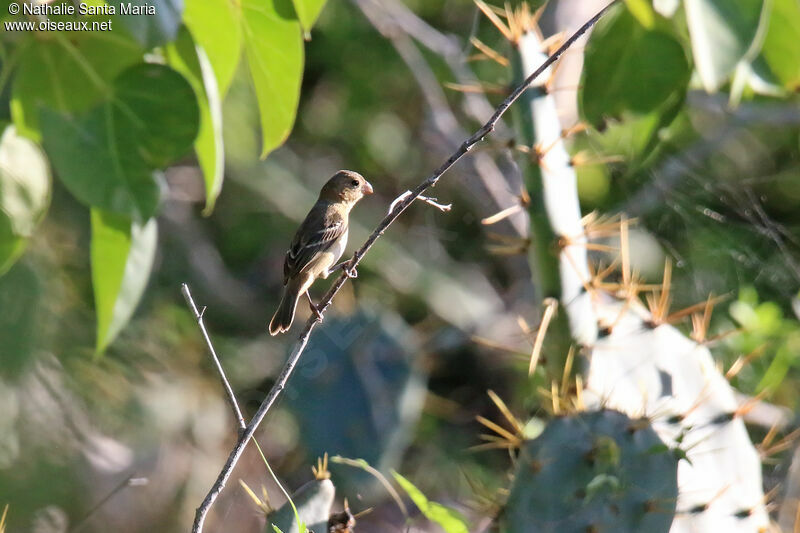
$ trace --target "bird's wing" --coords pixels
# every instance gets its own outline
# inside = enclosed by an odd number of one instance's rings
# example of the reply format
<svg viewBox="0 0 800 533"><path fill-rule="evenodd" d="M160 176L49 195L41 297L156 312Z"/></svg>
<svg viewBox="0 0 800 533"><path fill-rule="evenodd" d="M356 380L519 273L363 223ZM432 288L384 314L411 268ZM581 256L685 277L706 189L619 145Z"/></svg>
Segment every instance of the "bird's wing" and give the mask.
<svg viewBox="0 0 800 533"><path fill-rule="evenodd" d="M323 206L315 206L309 213L297 232L290 247L285 256L284 269L284 283L291 277L302 271L318 254L327 250L347 231L347 223L338 213Z"/></svg>

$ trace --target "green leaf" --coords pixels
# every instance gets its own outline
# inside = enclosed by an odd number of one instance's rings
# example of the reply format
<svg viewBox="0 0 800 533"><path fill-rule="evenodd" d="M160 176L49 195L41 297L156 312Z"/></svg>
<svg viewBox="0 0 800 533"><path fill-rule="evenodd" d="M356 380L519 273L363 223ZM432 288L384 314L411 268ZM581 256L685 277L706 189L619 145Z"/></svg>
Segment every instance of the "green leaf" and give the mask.
<svg viewBox="0 0 800 533"><path fill-rule="evenodd" d="M690 75L690 68L684 51L680 44L672 35L660 30L649 30L640 25L627 10L619 10L598 24L586 46L582 81L579 97L582 112L587 121L597 126L609 117L619 117L624 110L644 114L656 109L676 93L685 91Z"/></svg>
<svg viewBox="0 0 800 533"><path fill-rule="evenodd" d="M152 267L157 241L157 231L155 218L143 225L135 222L128 216L92 208L91 213L91 257L92 279L97 317L97 331L96 348L98 352L104 351L130 319L143 293Z"/></svg>
<svg viewBox="0 0 800 533"><path fill-rule="evenodd" d="M392 470L392 474L397 482L405 491L426 518L442 527L446 533L468 533L469 529L465 518L458 512L438 503L429 501L423 493L408 480L398 473Z"/></svg>
<svg viewBox="0 0 800 533"><path fill-rule="evenodd" d="M648 29L652 29L655 24L655 14L649 0L625 0L626 5L631 14L634 16L641 25Z"/></svg>
<svg viewBox="0 0 800 533"><path fill-rule="evenodd" d="M303 44L300 25L295 17L290 0L242 0L245 50L259 108L263 141L261 158L263 158L287 138L295 121L303 70Z"/></svg>
<svg viewBox="0 0 800 533"><path fill-rule="evenodd" d="M293 0L295 10L303 30L307 34L308 34L319 16L327 0Z"/></svg>
<svg viewBox="0 0 800 533"><path fill-rule="evenodd" d="M726 82L738 63L748 51L755 38L765 0L685 0L685 7L694 60L699 76L706 91L711 92L715 91Z"/></svg>
<svg viewBox="0 0 800 533"><path fill-rule="evenodd" d="M74 196L87 205L146 219L156 212L159 196L159 188L153 177L153 170L167 164L187 151L195 138L199 123L197 104L191 87L181 75L166 66L153 64L138 64L126 70L115 79L113 97L83 116L65 115L43 108L40 118L45 149L62 181Z"/></svg>
<svg viewBox="0 0 800 533"><path fill-rule="evenodd" d="M230 0L186 0L184 16L184 22L189 29L196 43L205 50L216 77L219 94L223 97L227 92L241 58L242 39L241 14L237 3Z"/></svg>
<svg viewBox="0 0 800 533"><path fill-rule="evenodd" d="M5 128L0 139L0 274L6 272L24 250L26 240L31 236L46 212L50 200L51 178L47 160L40 148L33 142L18 135L16 129L12 124Z"/></svg>
<svg viewBox="0 0 800 533"><path fill-rule="evenodd" d="M127 29L142 46L148 49L165 44L175 39L181 24L183 11L183 0L116 0L108 3L116 8L117 17ZM127 12L123 13L122 6L129 8Z"/></svg>
<svg viewBox="0 0 800 533"><path fill-rule="evenodd" d="M155 64L139 64L121 73L115 81L115 98L114 106L122 127L135 127L135 134L126 131L125 146L139 152L147 162L156 167L160 167L185 154L191 146L197 134L199 123L199 111L194 101L192 88L182 76L166 66Z"/></svg>
<svg viewBox="0 0 800 533"><path fill-rule="evenodd" d="M800 2L796 0L773 0L768 30L761 51L763 57L772 73L784 87L790 90L800 89L800 37Z"/></svg>
<svg viewBox="0 0 800 533"><path fill-rule="evenodd" d="M200 114L199 130L194 144L200 167L203 173L206 189L206 206L203 213L207 215L211 213L221 189L224 175L224 155L222 129L222 107L217 88L217 82L208 59L203 49L192 42L192 36L184 29L174 44L168 46L166 50L169 63L188 80L195 94Z"/></svg>
<svg viewBox="0 0 800 533"><path fill-rule="evenodd" d="M20 58L12 86L10 105L13 119L20 134L38 141L41 137L38 124L38 109L43 106L62 112L86 111L112 92L112 81L122 70L141 59L142 51L136 43L118 32L76 32L68 35L54 32L51 39L43 40L32 39L27 42Z"/></svg>

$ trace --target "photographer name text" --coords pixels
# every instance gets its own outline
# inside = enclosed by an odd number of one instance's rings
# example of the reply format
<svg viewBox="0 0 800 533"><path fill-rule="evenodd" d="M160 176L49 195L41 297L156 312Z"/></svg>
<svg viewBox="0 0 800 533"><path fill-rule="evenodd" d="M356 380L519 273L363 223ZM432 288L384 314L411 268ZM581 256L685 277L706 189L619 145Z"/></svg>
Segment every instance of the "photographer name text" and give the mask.
<svg viewBox="0 0 800 533"><path fill-rule="evenodd" d="M40 15L44 16L67 15L75 15L84 16L101 15L105 16L114 15L156 15L156 9L154 5L146 3L141 4L129 3L121 3L118 10L116 5L93 5L80 3L76 6L68 3L60 4L33 4L22 2L23 14L28 15Z"/></svg>

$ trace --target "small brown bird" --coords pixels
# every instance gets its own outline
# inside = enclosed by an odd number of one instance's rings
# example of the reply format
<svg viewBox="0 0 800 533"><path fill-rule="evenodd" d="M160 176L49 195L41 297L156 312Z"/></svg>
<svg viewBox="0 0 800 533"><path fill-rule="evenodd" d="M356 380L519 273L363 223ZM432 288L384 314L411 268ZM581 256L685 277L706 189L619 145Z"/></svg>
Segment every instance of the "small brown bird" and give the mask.
<svg viewBox="0 0 800 533"><path fill-rule="evenodd" d="M288 331L293 321L297 303L300 297L305 294L314 313L319 314L308 293L309 288L318 277L327 278L332 272L341 267L347 269L344 263L333 267L343 253L347 244L349 214L353 206L366 194L371 194L373 189L363 176L353 171L341 170L328 180L321 190L318 200L309 212L296 233L284 260L284 293L280 303L269 325L269 331L272 336ZM348 272L352 277L356 274Z"/></svg>

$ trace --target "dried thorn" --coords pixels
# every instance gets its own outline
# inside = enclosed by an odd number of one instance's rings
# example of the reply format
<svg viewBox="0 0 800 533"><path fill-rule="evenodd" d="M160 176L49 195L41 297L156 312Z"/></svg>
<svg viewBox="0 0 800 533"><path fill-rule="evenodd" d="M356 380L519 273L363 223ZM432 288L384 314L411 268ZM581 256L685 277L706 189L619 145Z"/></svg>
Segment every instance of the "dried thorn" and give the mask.
<svg viewBox="0 0 800 533"><path fill-rule="evenodd" d="M543 314L542 320L538 329L531 355L528 375L531 376L535 371L539 360L545 336L551 320L558 306L558 301L552 298L547 298L544 302L546 307Z"/></svg>
<svg viewBox="0 0 800 533"><path fill-rule="evenodd" d="M597 165L602 164L615 163L624 161L624 156L609 156L593 158L588 156L584 150L571 157L571 165L576 166Z"/></svg>
<svg viewBox="0 0 800 533"><path fill-rule="evenodd" d="M508 88L500 85L492 84L463 84L448 82L444 82L443 86L448 89L466 93L493 94L504 95L508 95Z"/></svg>
<svg viewBox="0 0 800 533"><path fill-rule="evenodd" d="M502 256L512 256L523 255L527 253L529 247L529 243L525 245L516 246L488 245L487 244L486 249L491 255Z"/></svg>
<svg viewBox="0 0 800 533"><path fill-rule="evenodd" d="M521 436L523 432L524 426L513 414L503 400L492 390L488 390L487 394L509 423L513 426L516 433Z"/></svg>
<svg viewBox="0 0 800 533"><path fill-rule="evenodd" d="M524 356L527 361L528 355L523 353L523 352L517 348L512 346L494 341L486 338L473 335L470 339L471 341L488 348L506 352L515 355Z"/></svg>
<svg viewBox="0 0 800 533"><path fill-rule="evenodd" d="M495 214L488 217L482 219L481 222L482 225L490 225L495 224L522 210L524 206L517 204L504 209Z"/></svg>
<svg viewBox="0 0 800 533"><path fill-rule="evenodd" d="M559 389L558 385L554 379L551 383L551 393L553 413L557 415L561 414L560 403L560 398Z"/></svg>
<svg viewBox="0 0 800 533"><path fill-rule="evenodd" d="M686 316L705 308L709 304L708 301L698 303L671 314L664 320L669 323L674 323L680 320ZM723 295L710 300L712 306L720 302L728 298L728 295Z"/></svg>
<svg viewBox="0 0 800 533"><path fill-rule="evenodd" d="M470 38L470 42L489 59L490 59L505 67L509 65L508 59L484 43L478 38L474 36Z"/></svg>
<svg viewBox="0 0 800 533"><path fill-rule="evenodd" d="M739 357L725 374L726 379L730 380L734 377L747 365L765 353L766 345L761 345L744 357Z"/></svg>
<svg viewBox="0 0 800 533"><path fill-rule="evenodd" d="M571 374L574 361L575 352L574 345L571 345L569 349L562 374L561 391L564 396L562 400L566 404L566 398L568 387L567 387L570 374Z"/></svg>
<svg viewBox="0 0 800 533"><path fill-rule="evenodd" d="M475 4L503 35L508 40L513 42L514 40L510 29L500 18L494 11L494 10L481 0L475 0Z"/></svg>
<svg viewBox="0 0 800 533"><path fill-rule="evenodd" d="M242 479L239 479L240 486L245 490L246 494L250 497L255 504L265 515L273 512L274 510L266 499L262 501Z"/></svg>

